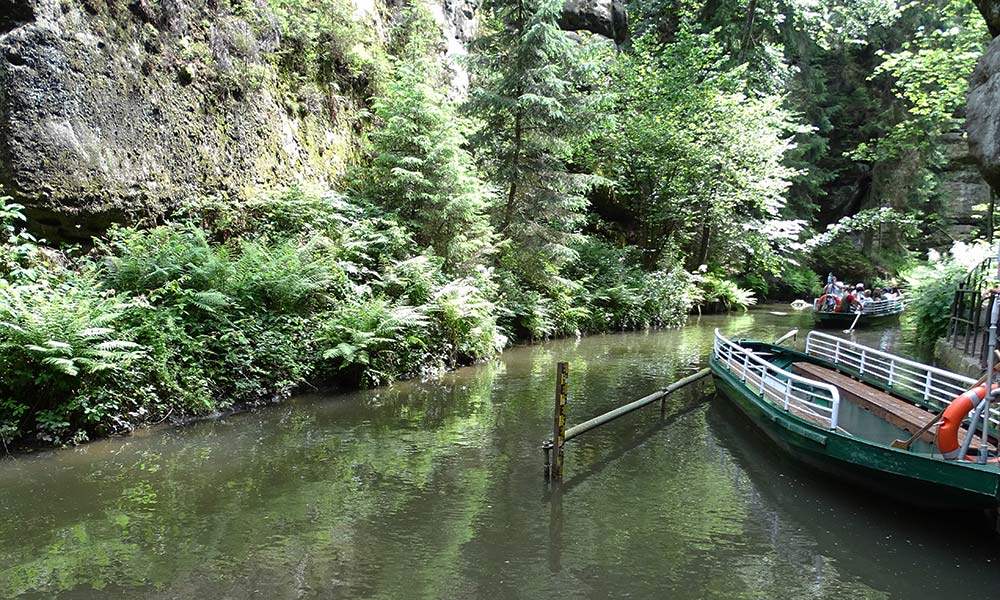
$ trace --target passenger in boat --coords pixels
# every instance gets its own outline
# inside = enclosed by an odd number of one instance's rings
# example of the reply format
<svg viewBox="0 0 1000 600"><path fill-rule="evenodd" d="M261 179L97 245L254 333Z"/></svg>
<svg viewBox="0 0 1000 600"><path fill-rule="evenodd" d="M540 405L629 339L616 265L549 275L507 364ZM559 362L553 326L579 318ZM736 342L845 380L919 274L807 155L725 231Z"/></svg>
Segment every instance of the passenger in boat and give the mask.
<svg viewBox="0 0 1000 600"><path fill-rule="evenodd" d="M841 305L841 312L855 312L862 309L862 305L858 297L859 293L855 290L849 289Z"/></svg>
<svg viewBox="0 0 1000 600"><path fill-rule="evenodd" d="M844 290L844 286L838 281L836 277L831 274L828 277L828 281L826 285L823 289L823 295L833 295L837 297L842 297Z"/></svg>

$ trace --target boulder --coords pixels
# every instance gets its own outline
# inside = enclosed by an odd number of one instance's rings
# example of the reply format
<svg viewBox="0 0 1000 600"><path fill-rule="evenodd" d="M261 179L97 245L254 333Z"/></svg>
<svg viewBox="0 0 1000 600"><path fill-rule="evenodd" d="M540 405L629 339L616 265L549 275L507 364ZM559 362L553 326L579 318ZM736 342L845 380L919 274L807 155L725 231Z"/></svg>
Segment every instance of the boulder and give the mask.
<svg viewBox="0 0 1000 600"><path fill-rule="evenodd" d="M971 77L968 95L966 125L968 132L969 149L982 175L994 190L1000 190L1000 37L992 41L980 59Z"/></svg>
<svg viewBox="0 0 1000 600"><path fill-rule="evenodd" d="M990 34L994 37L1000 36L1000 1L982 0L973 0L976 6L986 22Z"/></svg>
<svg viewBox="0 0 1000 600"><path fill-rule="evenodd" d="M628 28L626 5L622 0L565 0L559 22L561 28L568 31L576 31L580 30L589 31L608 38L621 45L627 38Z"/></svg>

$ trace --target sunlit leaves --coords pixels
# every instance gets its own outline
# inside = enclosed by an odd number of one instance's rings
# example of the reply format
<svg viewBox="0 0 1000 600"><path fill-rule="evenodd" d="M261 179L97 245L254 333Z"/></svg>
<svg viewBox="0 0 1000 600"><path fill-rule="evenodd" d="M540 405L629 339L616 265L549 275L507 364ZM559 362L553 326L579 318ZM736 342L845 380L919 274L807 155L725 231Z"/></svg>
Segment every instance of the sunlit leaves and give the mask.
<svg viewBox="0 0 1000 600"><path fill-rule="evenodd" d="M899 159L909 152L918 152L931 161L941 134L961 126L966 94L971 73L989 38L985 25L972 2L950 0L942 3L941 11L925 25L917 26L911 37L895 51L876 50L882 60L873 73L872 79L887 77L892 83L893 92L904 104L907 113L890 125L889 131L879 139L860 144L853 153L854 158L871 161ZM922 4L914 3L907 6L906 10L918 15L927 8Z"/></svg>
<svg viewBox="0 0 1000 600"><path fill-rule="evenodd" d="M616 125L610 163L619 197L635 214L644 229L639 244L659 254L675 236L692 257L706 236L710 236L708 253L729 263L751 255L764 257L771 251L768 239L755 239L763 224L779 216L794 171L784 164L784 156L789 147L790 120L781 107L780 96L748 96L739 72L725 68L723 53L711 36L681 33L671 45L658 45L651 38L636 39L633 54L621 58L615 77L624 84L618 98Z"/></svg>
<svg viewBox="0 0 1000 600"><path fill-rule="evenodd" d="M902 236L911 238L919 234L918 221L913 215L901 213L887 207L876 209L869 209L863 210L854 215L843 218L833 224L824 232L809 239L803 246L809 249L827 245L841 237L846 235L877 230L879 227L889 225L896 227Z"/></svg>
<svg viewBox="0 0 1000 600"><path fill-rule="evenodd" d="M464 149L471 124L459 116L452 102L445 94L444 73L441 66L426 58L418 58L408 62L398 62L392 81L386 86L385 94L374 99L374 113L381 121L381 127L372 134L374 158L369 166L362 170L361 192L374 204L389 210L412 228L418 245L431 247L443 258L448 269L465 272L490 253L493 241L488 212L493 200L492 192L478 174L471 155Z"/></svg>

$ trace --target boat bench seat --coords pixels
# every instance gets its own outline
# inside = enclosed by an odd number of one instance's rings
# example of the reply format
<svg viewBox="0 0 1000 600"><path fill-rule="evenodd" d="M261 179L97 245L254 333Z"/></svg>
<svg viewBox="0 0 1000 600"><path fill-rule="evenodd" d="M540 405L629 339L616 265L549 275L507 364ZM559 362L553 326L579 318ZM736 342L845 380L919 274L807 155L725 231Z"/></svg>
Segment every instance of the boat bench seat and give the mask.
<svg viewBox="0 0 1000 600"><path fill-rule="evenodd" d="M806 362L797 362L792 364L793 372L802 376L830 384L838 388L841 398L866 410L895 426L912 434L919 430L937 415L834 370ZM921 435L919 439L931 444L935 441L937 424ZM979 448L981 438L977 435L972 440L970 450ZM963 441L969 432L963 427L959 432L959 439ZM994 444L990 444L990 449L995 450Z"/></svg>

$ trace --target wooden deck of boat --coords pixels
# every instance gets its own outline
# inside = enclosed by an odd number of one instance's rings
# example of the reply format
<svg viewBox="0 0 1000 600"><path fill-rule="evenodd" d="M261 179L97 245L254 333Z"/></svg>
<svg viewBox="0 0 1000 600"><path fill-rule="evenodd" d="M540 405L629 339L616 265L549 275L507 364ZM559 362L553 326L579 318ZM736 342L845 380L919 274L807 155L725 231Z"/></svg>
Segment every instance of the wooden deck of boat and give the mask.
<svg viewBox="0 0 1000 600"><path fill-rule="evenodd" d="M935 414L869 386L862 382L828 368L806 362L797 362L792 365L794 373L838 387L842 399L849 401L895 426L912 434L936 417ZM921 435L919 439L934 444L937 424ZM979 448L980 440L978 435L973 438L969 451ZM965 439L968 430L961 428L959 434L960 441ZM995 449L991 443L990 448Z"/></svg>

